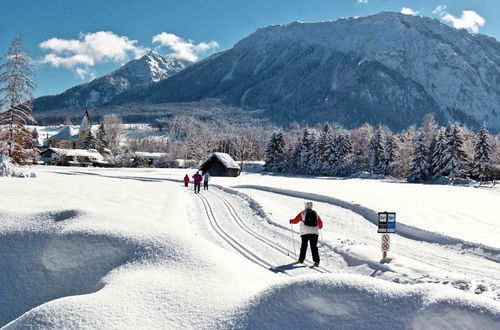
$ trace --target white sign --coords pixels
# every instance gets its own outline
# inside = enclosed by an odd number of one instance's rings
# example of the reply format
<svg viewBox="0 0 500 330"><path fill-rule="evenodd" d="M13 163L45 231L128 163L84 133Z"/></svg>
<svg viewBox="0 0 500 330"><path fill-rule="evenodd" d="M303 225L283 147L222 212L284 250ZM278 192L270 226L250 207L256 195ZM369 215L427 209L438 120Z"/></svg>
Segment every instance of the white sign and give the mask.
<svg viewBox="0 0 500 330"><path fill-rule="evenodd" d="M381 247L382 251L389 251L390 249L390 235L388 234L383 234L381 237Z"/></svg>

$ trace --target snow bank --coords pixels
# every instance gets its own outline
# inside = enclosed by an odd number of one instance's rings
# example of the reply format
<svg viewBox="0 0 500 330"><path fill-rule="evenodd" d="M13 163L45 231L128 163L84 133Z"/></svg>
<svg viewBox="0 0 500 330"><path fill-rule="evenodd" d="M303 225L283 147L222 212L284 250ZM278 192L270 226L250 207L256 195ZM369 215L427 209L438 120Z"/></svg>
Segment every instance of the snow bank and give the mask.
<svg viewBox="0 0 500 330"><path fill-rule="evenodd" d="M0 156L0 177L35 177L35 174L29 170L25 169L24 170L14 165L10 164L9 158L5 156Z"/></svg>
<svg viewBox="0 0 500 330"><path fill-rule="evenodd" d="M248 301L245 305L238 308L233 317L223 326L245 329L354 329L358 330L369 329L497 329L500 324L500 304L489 300L461 293L455 290L435 285L425 285L405 286L356 275L329 275L300 278L271 286Z"/></svg>

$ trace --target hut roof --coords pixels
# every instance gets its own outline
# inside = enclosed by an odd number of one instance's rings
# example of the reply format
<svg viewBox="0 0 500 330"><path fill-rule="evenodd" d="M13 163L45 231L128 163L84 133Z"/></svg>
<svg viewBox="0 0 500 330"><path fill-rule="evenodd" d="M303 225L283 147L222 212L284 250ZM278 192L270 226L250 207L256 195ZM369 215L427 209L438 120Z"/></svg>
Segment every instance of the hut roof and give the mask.
<svg viewBox="0 0 500 330"><path fill-rule="evenodd" d="M215 152L211 157L204 162L201 166L202 168L214 155L226 168L231 169L240 169L240 167L232 158L229 154L225 153Z"/></svg>

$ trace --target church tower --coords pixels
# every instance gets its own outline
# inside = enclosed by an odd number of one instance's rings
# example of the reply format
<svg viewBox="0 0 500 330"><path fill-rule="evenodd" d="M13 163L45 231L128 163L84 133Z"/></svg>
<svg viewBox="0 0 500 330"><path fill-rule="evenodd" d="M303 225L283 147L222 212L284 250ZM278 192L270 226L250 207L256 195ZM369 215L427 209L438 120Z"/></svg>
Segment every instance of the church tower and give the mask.
<svg viewBox="0 0 500 330"><path fill-rule="evenodd" d="M81 145L90 131L91 131L92 124L88 110L86 110L81 122L79 130L79 145Z"/></svg>

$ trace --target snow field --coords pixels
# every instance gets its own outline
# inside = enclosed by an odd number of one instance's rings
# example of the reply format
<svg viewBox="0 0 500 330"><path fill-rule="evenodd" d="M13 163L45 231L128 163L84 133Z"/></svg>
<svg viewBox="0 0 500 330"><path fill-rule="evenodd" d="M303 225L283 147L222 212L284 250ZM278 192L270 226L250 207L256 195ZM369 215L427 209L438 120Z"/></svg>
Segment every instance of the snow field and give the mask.
<svg viewBox="0 0 500 330"><path fill-rule="evenodd" d="M203 200L177 182L190 170L180 169L108 169L37 167L37 177L28 179L0 178L0 284L0 300L8 303L0 311L0 325L8 329L71 329L94 328L119 329L250 329L305 328L372 329L378 327L420 329L496 329L500 323L500 304L496 301L500 279L498 262L479 251L470 252L463 248L394 235L388 259L380 263L380 241L374 225L359 213L324 201L314 203L325 222L324 236L325 246L320 246L323 269L337 274L319 274L307 267L290 264L296 259L273 248L273 244L288 252L293 251L288 220L301 210L305 198L238 186L264 184L303 192L325 193L311 189L307 183L329 185L330 180L298 178L302 184L280 186L280 181L287 178L255 174L234 178L212 178L211 184L223 184L222 192L211 185L209 192L202 191ZM208 205L221 229L256 255L277 268L272 272L240 254L212 229L204 206ZM356 189L358 184L354 179L351 189ZM244 225L236 224L238 216ZM392 188L395 182L383 187Z"/></svg>
<svg viewBox="0 0 500 330"><path fill-rule="evenodd" d="M391 235L391 250L388 254L388 258L381 263L382 254L380 247L380 234L376 234L377 227L358 214L350 210L326 203L316 202L315 208L323 219L324 227L319 244L319 249L322 260L322 264L335 272L356 273L405 284L428 283L440 283L474 293L480 294L495 299L500 299L500 268L498 263L475 253L468 253L452 247L444 248L439 245L406 238L398 235ZM273 227L287 228L289 218L297 213L296 206L301 204L304 200L298 198L250 189L239 189L267 212L265 216ZM297 245L299 240L297 232L295 237Z"/></svg>
<svg viewBox="0 0 500 330"><path fill-rule="evenodd" d="M1 223L0 230L1 259L0 278L1 282L0 299L9 302L6 308L1 308L0 325L18 318L6 327L10 329L49 328L213 328L212 324L230 308L272 281L276 276L203 239L194 225L189 206L191 195L184 194L171 182L142 181L138 179L114 179L92 175L65 175L72 172L65 169L51 173L43 169L40 174L40 185L27 191L16 185L24 185L21 181L10 181L9 186L1 184L2 194L12 198L0 206ZM22 208L21 195L32 202L27 208L30 212L10 211ZM67 207L61 211L42 211L53 208L57 204ZM122 185L122 181L131 181L126 190ZM15 199L12 190L21 193ZM60 189L71 186L61 195Z"/></svg>

